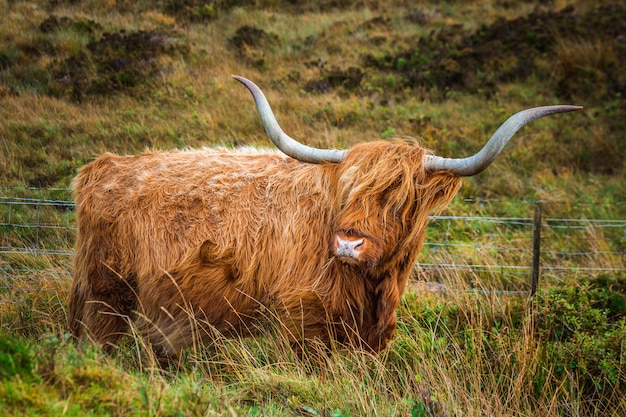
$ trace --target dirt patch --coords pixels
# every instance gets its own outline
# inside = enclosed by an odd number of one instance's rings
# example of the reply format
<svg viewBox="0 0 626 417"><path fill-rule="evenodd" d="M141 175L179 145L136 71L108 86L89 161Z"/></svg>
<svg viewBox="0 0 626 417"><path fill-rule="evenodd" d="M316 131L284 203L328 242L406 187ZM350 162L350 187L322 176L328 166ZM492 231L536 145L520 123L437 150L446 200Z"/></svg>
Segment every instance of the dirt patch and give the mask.
<svg viewBox="0 0 626 417"><path fill-rule="evenodd" d="M253 26L245 25L238 28L232 38L230 38L230 44L236 48L239 52L244 53L247 48L261 48L274 46L278 43L279 39L277 35L268 33L263 30Z"/></svg>
<svg viewBox="0 0 626 417"><path fill-rule="evenodd" d="M138 86L147 85L157 80L160 74L167 70L167 59L162 58L188 54L190 48L177 38L161 30L127 32L123 30L115 33L104 33L100 39L90 42L85 48L69 58L52 64L51 68L53 76L53 80L50 87L52 94L59 96L69 96L79 101L84 95L101 94L107 94L124 91Z"/></svg>
<svg viewBox="0 0 626 417"><path fill-rule="evenodd" d="M84 33L92 35L98 32L102 31L102 26L98 23L90 19L73 19L65 16L59 17L55 15L51 15L43 21L39 26L39 30L44 33L50 33L58 31L71 29L77 32Z"/></svg>
<svg viewBox="0 0 626 417"><path fill-rule="evenodd" d="M103 33L103 26L90 19L75 19L64 16L49 15L38 26L39 33L32 38L21 39L0 50L0 80L7 89L0 88L0 94L18 95L25 91L33 91L58 97L67 97L79 101L89 95L115 94L139 87L147 87L160 80L160 75L166 73L174 56L187 56L190 49L187 43L172 30L126 31Z"/></svg>
<svg viewBox="0 0 626 417"><path fill-rule="evenodd" d="M163 6L163 12L173 16L180 22L204 22L212 20L218 17L222 13L236 6L252 6L256 4L256 0L167 0Z"/></svg>
<svg viewBox="0 0 626 417"><path fill-rule="evenodd" d="M270 51L280 43L280 39L277 34L268 33L261 29L250 25L245 25L238 28L229 40L230 46L244 59L251 65L262 68L266 65L265 56L266 52Z"/></svg>
<svg viewBox="0 0 626 417"><path fill-rule="evenodd" d="M320 75L318 78L310 80L304 86L305 91L312 93L325 93L338 88L342 88L346 90L352 90L358 88L365 74L361 68L355 67L350 67L346 69L343 69L337 66L332 66L328 69L323 64L320 68Z"/></svg>
<svg viewBox="0 0 626 417"><path fill-rule="evenodd" d="M603 81L612 88L602 89L602 93L612 97L626 93L626 78L621 70L626 64L626 6L617 4L598 7L587 14L578 14L572 6L559 11L537 11L514 20L499 20L472 33L464 31L461 26L451 26L421 38L415 47L399 53L386 55L379 59L369 54L363 57L364 66L396 73L400 79L399 85L425 91L438 90L445 96L452 91L460 91L492 95L496 90L497 83L524 80L535 77L551 81L560 96L570 99L577 95L576 91L582 91L581 95L588 99L590 94L597 94L597 81ZM588 53L578 50L584 42L602 45L613 58L604 61L595 59L590 67ZM567 51L557 49L569 44L571 49ZM568 53L569 62L562 62ZM596 74L589 78L590 72Z"/></svg>

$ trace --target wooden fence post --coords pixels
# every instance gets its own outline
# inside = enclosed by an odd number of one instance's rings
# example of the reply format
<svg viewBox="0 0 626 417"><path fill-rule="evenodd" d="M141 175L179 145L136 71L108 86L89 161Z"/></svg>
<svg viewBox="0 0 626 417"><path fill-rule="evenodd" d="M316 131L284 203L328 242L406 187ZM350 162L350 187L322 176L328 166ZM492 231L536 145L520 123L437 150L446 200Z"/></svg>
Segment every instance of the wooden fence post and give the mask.
<svg viewBox="0 0 626 417"><path fill-rule="evenodd" d="M542 203L539 199L535 204L533 230L533 245L532 268L531 286L530 295L531 297L536 294L539 280L540 270L541 233L542 213Z"/></svg>

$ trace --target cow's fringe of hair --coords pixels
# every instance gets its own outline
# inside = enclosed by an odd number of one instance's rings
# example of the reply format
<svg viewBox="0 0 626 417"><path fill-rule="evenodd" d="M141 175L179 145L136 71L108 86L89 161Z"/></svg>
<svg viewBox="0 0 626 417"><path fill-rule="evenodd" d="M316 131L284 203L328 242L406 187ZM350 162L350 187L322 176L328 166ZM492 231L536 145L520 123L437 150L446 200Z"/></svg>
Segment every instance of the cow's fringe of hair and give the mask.
<svg viewBox="0 0 626 417"><path fill-rule="evenodd" d="M340 197L343 205L343 213L362 210L365 216L378 213L383 221L391 222L395 218L395 223L411 229L402 244L404 254L418 240L423 228L427 223L429 215L438 213L446 207L456 194L462 183L459 177L446 172L428 174L424 171L423 158L428 151L420 147L415 141L379 141L356 146L349 151L346 164L353 163L354 170L347 169L344 175L351 180L340 181L344 186L344 195ZM370 156L374 151L378 155L375 159ZM380 204L384 203L381 211ZM381 198L386 200L381 202Z"/></svg>

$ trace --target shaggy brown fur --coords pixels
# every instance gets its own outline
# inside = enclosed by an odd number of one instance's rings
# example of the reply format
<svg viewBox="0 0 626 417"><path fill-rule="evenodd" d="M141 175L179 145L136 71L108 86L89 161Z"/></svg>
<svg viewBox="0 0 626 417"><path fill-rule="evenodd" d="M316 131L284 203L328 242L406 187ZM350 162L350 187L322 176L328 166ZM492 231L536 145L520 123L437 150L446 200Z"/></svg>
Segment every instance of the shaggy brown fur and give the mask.
<svg viewBox="0 0 626 417"><path fill-rule="evenodd" d="M319 338L328 344L332 339L377 352L385 347L392 337L396 323L395 311L423 242L429 213L446 206L460 187L461 179L448 173L425 174L422 163L425 150L414 143L379 141L353 146L342 163L306 164L276 153L251 150L230 151L211 149L150 153L124 157L107 154L82 168L74 183L78 223L74 281L71 289L69 323L74 335L81 336L86 330L97 342L114 344L128 329L129 319L136 319L161 357L173 357L199 339L208 340L211 332L198 332L198 323L208 323L220 332L248 332L269 308L277 312L290 342ZM336 239L356 239L354 257L337 255Z"/></svg>

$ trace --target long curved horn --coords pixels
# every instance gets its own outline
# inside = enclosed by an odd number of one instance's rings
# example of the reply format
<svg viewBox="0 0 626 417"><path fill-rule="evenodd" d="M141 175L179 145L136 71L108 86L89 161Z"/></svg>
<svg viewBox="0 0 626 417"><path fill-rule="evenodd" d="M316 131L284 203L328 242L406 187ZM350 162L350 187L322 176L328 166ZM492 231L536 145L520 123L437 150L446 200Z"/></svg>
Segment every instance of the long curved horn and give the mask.
<svg viewBox="0 0 626 417"><path fill-rule="evenodd" d="M287 155L293 158L304 162L315 163L329 162L334 163L341 162L344 158L347 150L327 150L309 147L297 141L285 134L279 125L263 92L252 81L240 76L233 75L232 77L246 86L252 94L256 104L263 125L269 137L278 149Z"/></svg>
<svg viewBox="0 0 626 417"><path fill-rule="evenodd" d="M551 114L581 110L584 107L569 105L557 105L538 107L524 110L515 114L503 123L480 151L471 157L463 158L446 158L433 155L424 155L424 166L426 171L431 172L446 170L460 176L473 176L485 170L494 160L515 133L525 125L538 118ZM289 156L304 162L316 163L329 162L341 162L346 154L347 150L326 150L309 147L295 140L284 133L275 118L268 102L262 91L251 81L243 77L233 75L233 78L245 85L253 95L264 127L272 142L284 153Z"/></svg>
<svg viewBox="0 0 626 417"><path fill-rule="evenodd" d="M458 159L454 158L445 158L432 155L428 155L424 157L424 166L426 171L431 172L443 170L449 171L459 176L473 176L485 170L494 160L514 134L521 128L528 123L538 118L551 114L581 110L583 107L579 106L565 105L556 105L554 106L545 106L528 109L518 112L505 121L497 130L482 149L477 153L470 157Z"/></svg>

